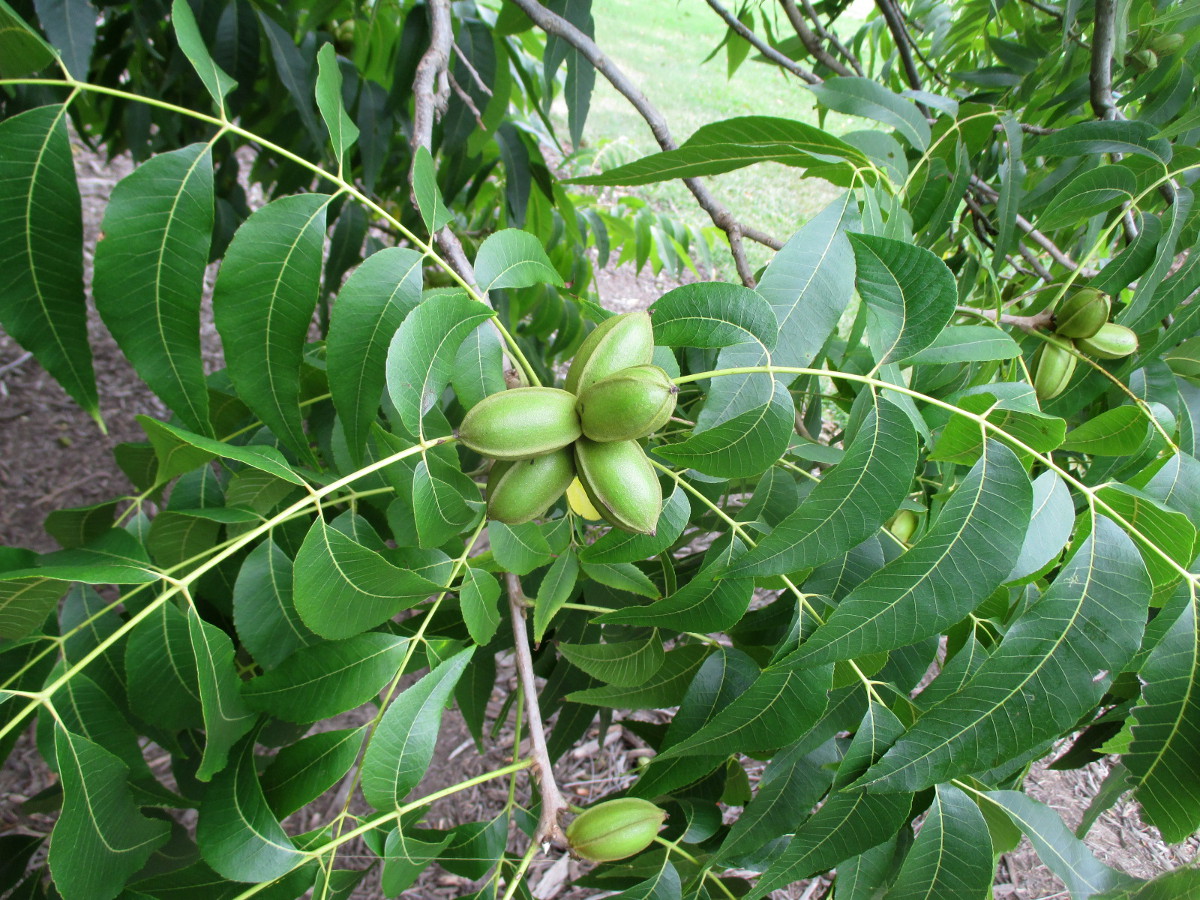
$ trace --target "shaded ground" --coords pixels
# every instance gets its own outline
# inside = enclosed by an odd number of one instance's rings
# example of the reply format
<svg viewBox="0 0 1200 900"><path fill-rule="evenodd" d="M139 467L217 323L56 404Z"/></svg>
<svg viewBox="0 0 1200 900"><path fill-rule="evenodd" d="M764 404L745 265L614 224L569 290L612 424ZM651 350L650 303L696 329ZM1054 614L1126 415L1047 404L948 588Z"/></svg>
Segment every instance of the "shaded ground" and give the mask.
<svg viewBox="0 0 1200 900"><path fill-rule="evenodd" d="M87 505L131 490L112 460L111 449L117 442L143 439L133 416L141 413L162 416L163 410L144 389L100 323L94 322L91 330L103 415L110 431L106 436L10 338L0 332L0 543L50 550L55 544L40 527L46 514L57 507ZM1190 861L1196 854L1196 839L1176 848L1165 847L1155 830L1142 824L1132 803L1123 803L1102 816L1087 839L1100 858L1135 875L1147 877ZM602 737L594 731L559 764L558 774L564 789L584 803L626 785L643 750L635 736L617 727ZM478 755L457 712L447 713L434 762L421 789L431 791L499 767L512 758L512 730L506 726L484 756ZM15 830L45 833L53 820L24 810L20 804L56 780L39 758L28 731L0 772L0 834ZM1104 762L1078 772L1036 771L1029 779L1030 793L1054 807L1074 827L1106 773ZM1001 863L994 895L1021 900L1067 897L1025 843ZM481 819L505 805L509 783L503 778L436 804L429 820L436 827ZM628 310L650 302L674 284L624 269L601 274L599 291L607 306ZM129 169L120 162L109 171L90 156L79 157L88 247L94 246L103 204L116 178ZM535 861L528 876L538 898L587 896L587 892L565 892L561 889L581 871L579 863L551 857ZM328 819L343 807L346 785L342 785L287 822L288 831L300 832ZM470 885L433 867L406 896L449 898L468 893ZM489 714L498 715L505 693L516 689L511 664L503 660ZM370 720L374 708L368 707L319 725L323 728L345 727ZM775 897L808 898L821 896L824 883L819 880L776 893ZM380 898L377 869L367 877L352 897ZM373 858L351 844L341 859L352 868ZM220 357L209 327L206 343L213 363ZM524 837L510 837L510 848L524 851ZM153 763L161 763L161 751L152 746L146 749ZM519 778L518 793L527 791L526 779ZM357 798L350 810L366 812Z"/></svg>

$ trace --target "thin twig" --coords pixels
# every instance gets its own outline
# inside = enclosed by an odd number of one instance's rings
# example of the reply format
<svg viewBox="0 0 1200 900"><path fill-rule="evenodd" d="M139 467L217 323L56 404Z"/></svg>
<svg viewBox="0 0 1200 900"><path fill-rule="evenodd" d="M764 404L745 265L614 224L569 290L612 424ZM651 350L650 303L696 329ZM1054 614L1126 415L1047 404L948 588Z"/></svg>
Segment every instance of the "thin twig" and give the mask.
<svg viewBox="0 0 1200 900"><path fill-rule="evenodd" d="M451 86L455 93L474 116L477 126L482 130L487 130L482 118L482 114L467 91L459 84L452 73L449 73L448 78Z"/></svg>
<svg viewBox="0 0 1200 900"><path fill-rule="evenodd" d="M604 76L616 90L625 97L648 124L659 146L665 151L677 149L664 117L628 78L599 48L594 41L560 16L552 12L535 0L513 0L514 4L523 11L546 33L560 37L584 55L598 72ZM752 287L755 283L752 270L747 260L742 240L743 236L777 250L783 246L782 242L762 232L744 226L733 218L732 214L716 199L697 178L688 178L683 181L699 204L716 226L727 234L731 253L743 284Z"/></svg>
<svg viewBox="0 0 1200 900"><path fill-rule="evenodd" d="M528 636L525 611L527 602L518 575L506 572L505 579L515 646L515 664L522 686L529 726L530 744L541 803L541 814L534 839L539 845L549 842L561 847L566 847L565 835L561 827L560 816L568 810L568 805L554 778L553 765L545 740L545 730L541 714Z"/></svg>
<svg viewBox="0 0 1200 900"><path fill-rule="evenodd" d="M864 71L861 63L855 54L846 47L836 34L826 28L812 4L811 0L801 0L801 4L808 18L814 23L814 27L818 35L825 40L839 52L850 64L858 76L864 76Z"/></svg>
<svg viewBox="0 0 1200 900"><path fill-rule="evenodd" d="M708 5L721 17L732 30L748 42L767 58L779 65L792 74L811 85L821 83L823 79L800 66L793 60L768 45L717 0L707 0Z"/></svg>
<svg viewBox="0 0 1200 900"><path fill-rule="evenodd" d="M892 36L903 65L910 87L914 90L922 90L922 85L920 77L912 56L909 37L904 24L897 10L890 0L876 0L876 4L879 9Z"/></svg>
<svg viewBox="0 0 1200 900"><path fill-rule="evenodd" d="M489 97L494 96L492 89L486 84L474 66L456 43L452 43L452 50L469 73L479 89Z"/></svg>
<svg viewBox="0 0 1200 900"><path fill-rule="evenodd" d="M26 351L16 359L0 367L0 375L3 375L10 371L17 369L34 356L31 351Z"/></svg>
<svg viewBox="0 0 1200 900"><path fill-rule="evenodd" d="M813 57L839 75L852 76L855 72L835 58L822 46L821 36L808 27L808 24L793 0L780 0L786 15L804 46ZM822 31L824 30L817 21L817 27Z"/></svg>
<svg viewBox="0 0 1200 900"><path fill-rule="evenodd" d="M1078 264L1067 254L1059 248L1027 219L1017 213L1015 219L1017 224L1031 239L1045 250L1053 258L1063 266L1073 270L1079 268ZM984 198L993 203L998 199L998 193L989 185L973 173L971 177L971 186Z"/></svg>
<svg viewBox="0 0 1200 900"><path fill-rule="evenodd" d="M1095 0L1095 19L1089 76L1091 105L1096 116L1102 119L1114 119L1117 113L1112 93L1112 60L1115 44L1115 26L1116 0Z"/></svg>
<svg viewBox="0 0 1200 900"><path fill-rule="evenodd" d="M956 312L963 314L972 315L1005 325L1011 325L1031 333L1039 329L1049 328L1053 321L1053 311L1045 310L1032 316L1021 316L996 312L990 309L982 309L966 306L956 306Z"/></svg>

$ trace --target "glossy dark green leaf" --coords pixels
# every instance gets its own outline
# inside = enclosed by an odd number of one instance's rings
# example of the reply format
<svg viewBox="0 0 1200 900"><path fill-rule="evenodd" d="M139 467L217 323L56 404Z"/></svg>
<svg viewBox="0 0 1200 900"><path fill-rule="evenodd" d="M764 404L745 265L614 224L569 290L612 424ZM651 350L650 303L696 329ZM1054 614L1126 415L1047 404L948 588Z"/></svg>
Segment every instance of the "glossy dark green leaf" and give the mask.
<svg viewBox="0 0 1200 900"><path fill-rule="evenodd" d="M954 277L944 262L928 250L899 240L863 234L850 234L856 262L856 285L868 308L868 325L867 336L878 365L905 360L931 345L954 315L958 294Z"/></svg>
<svg viewBox="0 0 1200 900"><path fill-rule="evenodd" d="M293 561L268 537L246 557L239 571L233 593L234 619L239 639L264 669L273 669L297 649L319 642L318 638L302 622L296 610L293 597Z"/></svg>
<svg viewBox="0 0 1200 900"><path fill-rule="evenodd" d="M289 94L291 101L314 145L321 145L325 136L314 111L315 79L310 56L307 61L294 42L291 35L264 12L259 11L259 19L268 42L278 78Z"/></svg>
<svg viewBox="0 0 1200 900"><path fill-rule="evenodd" d="M669 595L646 606L631 606L599 616L594 621L603 624L608 623L660 627L682 632L686 631L706 633L727 631L740 621L749 606L753 593L753 580L749 578L728 577L718 580L713 578L723 561L702 568L686 585Z"/></svg>
<svg viewBox="0 0 1200 900"><path fill-rule="evenodd" d="M49 865L58 889L67 900L87 898L106 900L117 896L130 876L141 869L152 852L167 840L169 830L166 823L143 816L136 807L127 781L129 770L117 757L93 742L55 725L54 740L63 792L63 807L50 839Z"/></svg>
<svg viewBox="0 0 1200 900"><path fill-rule="evenodd" d="M439 585L413 571L395 566L378 553L316 518L296 556L293 582L295 607L302 621L316 634L329 639L347 638L359 634L388 620L398 613L415 605L439 589Z"/></svg>
<svg viewBox="0 0 1200 900"><path fill-rule="evenodd" d="M305 861L305 856L297 850L268 807L256 770L253 735L246 737L232 755L230 765L210 782L200 806L196 830L197 843L206 863L223 876L236 881L255 882L273 881Z"/></svg>
<svg viewBox="0 0 1200 900"><path fill-rule="evenodd" d="M726 576L785 574L816 566L850 550L874 533L894 513L908 493L917 460L917 434L907 414L896 405L879 398L850 443L843 461L826 474L795 511L781 521L759 545L735 561Z"/></svg>
<svg viewBox="0 0 1200 900"><path fill-rule="evenodd" d="M414 154L412 177L413 192L427 231L431 235L437 232L451 220L452 215L444 204L436 179L432 157L427 147L419 146Z"/></svg>
<svg viewBox="0 0 1200 900"><path fill-rule="evenodd" d="M102 224L103 238L96 245L94 292L98 312L141 378L176 412L188 429L209 434L208 396L200 350L200 308L214 219L211 147L201 143L152 157L115 187Z"/></svg>
<svg viewBox="0 0 1200 900"><path fill-rule="evenodd" d="M63 63L73 78L87 80L95 39L98 13L88 0L35 0L38 20L50 41L60 53Z"/></svg>
<svg viewBox="0 0 1200 900"><path fill-rule="evenodd" d="M1063 450L1107 456L1122 456L1135 453L1145 441L1150 424L1146 415L1138 406L1126 405L1107 410L1084 421L1067 433L1061 446Z"/></svg>
<svg viewBox="0 0 1200 900"><path fill-rule="evenodd" d="M219 67L214 61L205 44L193 12L187 0L173 0L171 11L171 19L180 48L191 63L224 118L225 111L225 97L237 87L237 82Z"/></svg>
<svg viewBox="0 0 1200 900"><path fill-rule="evenodd" d="M378 810L387 811L399 807L408 794L421 780L432 759L444 707L475 650L469 648L449 658L416 683L402 692L389 706L373 736L362 763L362 791L365 800Z"/></svg>
<svg viewBox="0 0 1200 900"><path fill-rule="evenodd" d="M574 594L579 572L579 560L574 548L569 548L555 559L540 584L537 593L534 610L534 640L540 643L556 613L568 602Z"/></svg>
<svg viewBox="0 0 1200 900"><path fill-rule="evenodd" d="M667 652L660 667L644 681L631 687L612 684L573 692L567 695L567 700L576 703L593 705L618 709L643 709L668 708L679 704L698 670L709 654L708 648L702 645L686 645Z"/></svg>
<svg viewBox="0 0 1200 900"><path fill-rule="evenodd" d="M741 286L722 282L701 282L677 287L658 298L650 309L656 344L672 347L718 348L755 340L769 351L775 347L779 327L773 309L758 292Z"/></svg>
<svg viewBox="0 0 1200 900"><path fill-rule="evenodd" d="M189 606L186 613L189 637L197 667L199 693L203 715L205 738L203 757L195 776L200 780L207 781L225 768L232 748L254 725L256 716L243 701L232 641L221 629L201 619L194 607Z"/></svg>
<svg viewBox="0 0 1200 900"><path fill-rule="evenodd" d="M98 402L87 330L87 311L83 289L82 219L81 204L66 124L65 105L41 106L0 121L0 273L0 323L15 340L34 354L38 361L89 414L98 419ZM11 23L3 33L5 41L25 40L11 37L13 31L23 35L25 26Z"/></svg>
<svg viewBox="0 0 1200 900"><path fill-rule="evenodd" d="M20 77L39 71L54 62L56 52L8 4L0 0L0 77Z"/></svg>
<svg viewBox="0 0 1200 900"><path fill-rule="evenodd" d="M592 580L617 590L635 594L655 600L661 596L661 592L656 584L640 569L632 563L591 563L584 561L581 565L584 575Z"/></svg>
<svg viewBox="0 0 1200 900"><path fill-rule="evenodd" d="M352 457L360 461L370 425L376 418L384 385L384 366L392 337L404 319L421 300L423 256L413 250L392 247L373 253L357 267L342 286L332 311L326 348L327 370L333 403L338 411Z"/></svg>
<svg viewBox="0 0 1200 900"><path fill-rule="evenodd" d="M558 649L567 660L588 674L607 684L623 687L637 687L645 684L663 665L665 658L661 640L656 629L646 638L613 643L559 644Z"/></svg>
<svg viewBox="0 0 1200 900"><path fill-rule="evenodd" d="M333 43L323 44L317 55L318 71L315 88L317 106L327 127L340 173L346 160L346 155L359 136L359 129L345 111L342 101L342 75Z"/></svg>
<svg viewBox="0 0 1200 900"><path fill-rule="evenodd" d="M772 380L773 391L769 395L765 404L748 410L702 432L695 432L684 441L657 447L656 454L669 462L720 478L744 477L760 474L785 452L794 426L795 414L790 394Z"/></svg>
<svg viewBox="0 0 1200 900"><path fill-rule="evenodd" d="M370 701L399 673L409 639L384 633L371 632L339 641L325 642L298 650L286 659L275 669L245 683L242 689L243 700L250 709L266 712L279 719L304 724L331 717Z"/></svg>
<svg viewBox="0 0 1200 900"><path fill-rule="evenodd" d="M1099 516L1094 531L1056 577L1049 590L1012 625L1000 643L962 690L928 710L863 779L871 791L918 790L963 774L985 771L1067 731L1098 703L1112 681L1138 650L1146 617L1150 585L1134 544L1109 520Z"/></svg>
<svg viewBox="0 0 1200 900"><path fill-rule="evenodd" d="M213 291L213 318L222 340L228 371L242 401L290 448L306 460L312 457L300 407L302 356L318 294L328 206L332 198L323 194L302 194L282 197L255 211L240 227L226 251Z"/></svg>
<svg viewBox="0 0 1200 900"><path fill-rule="evenodd" d="M511 228L498 231L488 236L480 247L474 263L476 278L480 288L485 292L500 288L521 288L543 283L562 287L562 278L551 263L537 237L527 232Z"/></svg>
<svg viewBox="0 0 1200 900"><path fill-rule="evenodd" d="M1031 511L1032 488L1020 462L1009 449L991 441L983 458L973 467L939 515L933 526L905 553L866 580L840 602L830 617L788 658L810 665L901 647L940 632L966 616L1003 581L1021 547Z"/></svg>
<svg viewBox="0 0 1200 900"><path fill-rule="evenodd" d="M203 719L197 660L191 640L188 617L172 604L166 603L137 625L129 637L125 652L129 704L132 711L144 721L169 731L202 727Z"/></svg>
<svg viewBox="0 0 1200 900"><path fill-rule="evenodd" d="M391 401L399 413L405 429L411 434L421 434L423 417L441 397L453 374L453 366L459 346L468 334L484 321L494 315L493 311L462 293L434 294L410 312L392 338L386 361L386 384Z"/></svg>
<svg viewBox="0 0 1200 900"><path fill-rule="evenodd" d="M929 144L931 136L929 125L913 100L899 96L873 80L861 77L839 77L810 87L821 105L845 114L866 118L891 127L915 149L924 150Z"/></svg>
<svg viewBox="0 0 1200 900"><path fill-rule="evenodd" d="M985 896L991 883L994 871L991 840L986 821L977 804L954 785L943 784L937 786L933 804L888 896L897 900L956 900L960 898Z"/></svg>
<svg viewBox="0 0 1200 900"><path fill-rule="evenodd" d="M357 759L368 726L355 729L343 729L313 734L281 749L261 776L261 785L267 803L273 814L282 819L311 802L343 778Z"/></svg>

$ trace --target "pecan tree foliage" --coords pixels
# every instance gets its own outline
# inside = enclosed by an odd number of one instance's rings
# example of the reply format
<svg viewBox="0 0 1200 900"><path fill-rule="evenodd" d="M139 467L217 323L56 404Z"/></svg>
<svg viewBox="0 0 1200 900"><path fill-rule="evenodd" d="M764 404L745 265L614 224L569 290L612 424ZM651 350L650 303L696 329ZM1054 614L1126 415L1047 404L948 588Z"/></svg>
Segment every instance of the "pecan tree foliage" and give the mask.
<svg viewBox="0 0 1200 900"><path fill-rule="evenodd" d="M526 897L531 863L561 853L571 809L552 768L593 727L620 723L649 760L622 784L670 815L645 851L591 868L578 884L631 898L754 897L833 869L836 897L987 897L997 857L1025 836L1075 897L1182 896L1197 888L1194 870L1169 873L1150 888L1097 860L1085 845L1088 826L1127 792L1168 842L1185 840L1200 824L1197 583L1200 265L1196 208L1200 13L1169 1L879 3L862 28L845 27L838 0L707 5L726 22L728 66L756 64L860 126L845 133L764 115L708 123L680 144L638 87L595 44L588 0L291 5L203 0L166 4L39 0L0 8L0 322L100 422L87 338L80 201L69 135L140 163L113 191L95 254L91 298L124 354L173 417L141 420L148 440L116 449L136 494L47 517L59 552L0 548L0 751L29 729L59 781L30 808L58 810L52 833L0 837L6 860L28 861L49 841L45 867L4 869L21 897L344 896L364 877L343 854L370 852L387 895L402 894L430 864L473 880L479 897ZM490 521L481 489L488 463L459 442L456 426L483 398L518 385L552 386L603 311L590 291L591 254L678 267L713 234L741 282L704 281L672 290L652 304L655 361L679 388L675 415L644 442L664 495L654 534L626 534L562 501L533 523ZM596 78L606 78L643 115L662 152L574 182L631 187L682 178L714 225L708 235L684 229L634 199L613 206L558 179L543 148L579 146ZM752 210L727 210L701 180L769 160L842 188L838 198L784 241L755 229ZM414 792L431 761L444 707L454 703L483 751L509 720L516 737L511 762L429 795ZM1021 789L1031 763L1049 757L1062 769L1114 758L1077 834ZM508 799L491 819L435 830L422 819L431 803L495 778L509 781ZM206 269L217 260L211 307L228 368L205 372L198 337ZM491 717L498 658L514 660L519 684ZM367 725L329 730L317 724L367 703ZM316 800L328 816L304 834L288 818ZM1107 317L1137 344L1081 334ZM778 251L756 272L746 258L746 239ZM547 108L560 91L569 113L562 136ZM148 742L170 758L170 774L146 765Z"/></svg>

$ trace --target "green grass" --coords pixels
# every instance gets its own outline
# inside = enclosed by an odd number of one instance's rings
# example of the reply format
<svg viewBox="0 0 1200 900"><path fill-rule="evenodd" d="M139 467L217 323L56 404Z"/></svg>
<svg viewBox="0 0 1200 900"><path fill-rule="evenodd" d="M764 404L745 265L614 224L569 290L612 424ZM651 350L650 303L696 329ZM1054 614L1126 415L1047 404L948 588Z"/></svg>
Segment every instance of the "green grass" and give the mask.
<svg viewBox="0 0 1200 900"><path fill-rule="evenodd" d="M703 124L736 116L761 115L784 117L819 125L813 95L795 78L774 65L754 62L754 52L729 79L724 48L706 64L702 62L725 36L726 26L702 0L602 0L593 4L597 43L664 115L677 142L682 142ZM805 179L801 170L768 163L705 179L711 190L740 220L785 240L835 196L838 190L819 179ZM645 122L602 77L598 77L585 130L585 142L600 149L596 169L603 170L659 150ZM704 226L712 224L681 182L629 189L683 222ZM835 134L870 125L835 114L827 117L826 127ZM770 251L751 243L751 261L757 266L770 258ZM566 106L557 105L564 119Z"/></svg>

